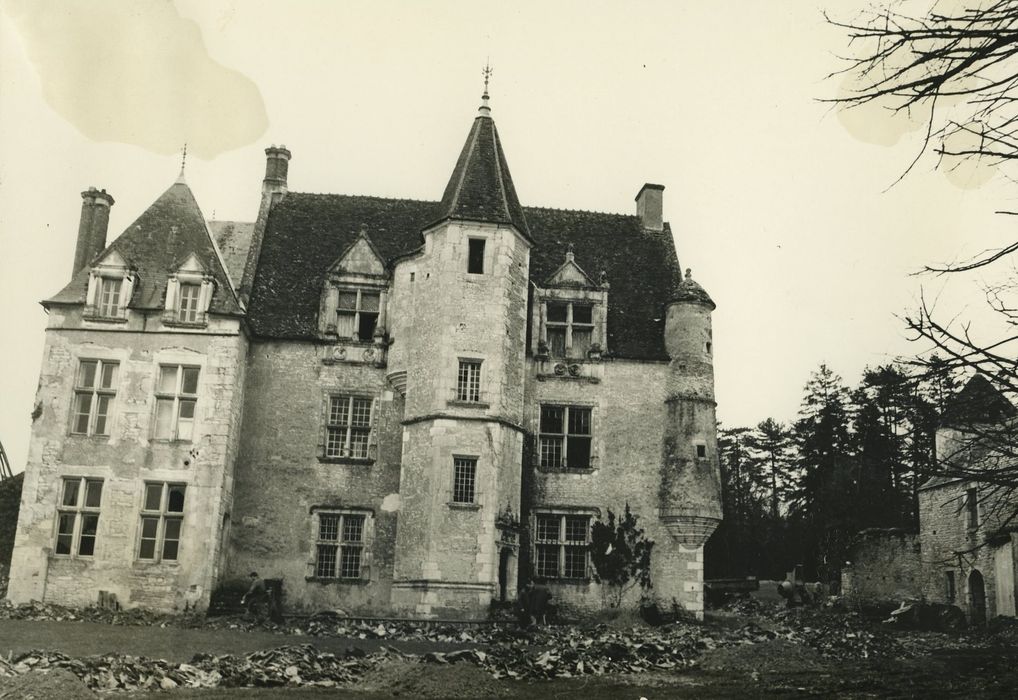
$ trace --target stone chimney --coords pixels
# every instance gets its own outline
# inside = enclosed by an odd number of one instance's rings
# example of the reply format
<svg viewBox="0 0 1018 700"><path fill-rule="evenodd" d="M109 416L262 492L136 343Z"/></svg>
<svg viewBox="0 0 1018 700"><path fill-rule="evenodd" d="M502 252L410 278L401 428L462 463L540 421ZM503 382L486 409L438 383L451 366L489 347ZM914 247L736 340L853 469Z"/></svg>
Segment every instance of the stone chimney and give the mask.
<svg viewBox="0 0 1018 700"><path fill-rule="evenodd" d="M265 149L266 159L266 171L263 183L263 193L270 192L286 193L287 187L288 163L291 157L291 152L283 145L277 146L273 145Z"/></svg>
<svg viewBox="0 0 1018 700"><path fill-rule="evenodd" d="M106 247L106 240L110 213L110 209L114 203L113 197L104 191L91 187L80 194L83 200L73 264L72 277L89 264L92 259Z"/></svg>
<svg viewBox="0 0 1018 700"><path fill-rule="evenodd" d="M637 213L645 229L659 231L663 230L663 190L665 189L663 185L647 183L643 185L635 199L637 206Z"/></svg>

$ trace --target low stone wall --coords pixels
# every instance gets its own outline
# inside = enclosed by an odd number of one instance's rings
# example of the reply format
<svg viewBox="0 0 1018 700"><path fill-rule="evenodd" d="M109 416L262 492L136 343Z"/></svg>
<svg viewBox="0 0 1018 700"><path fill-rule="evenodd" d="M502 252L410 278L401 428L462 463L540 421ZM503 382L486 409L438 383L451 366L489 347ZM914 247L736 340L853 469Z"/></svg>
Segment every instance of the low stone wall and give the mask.
<svg viewBox="0 0 1018 700"><path fill-rule="evenodd" d="M875 604L899 602L905 599L921 597L921 562L919 540L917 534L898 528L877 529L873 528L859 532L850 554L850 560L843 568L841 582L842 594L851 601L862 604Z"/></svg>

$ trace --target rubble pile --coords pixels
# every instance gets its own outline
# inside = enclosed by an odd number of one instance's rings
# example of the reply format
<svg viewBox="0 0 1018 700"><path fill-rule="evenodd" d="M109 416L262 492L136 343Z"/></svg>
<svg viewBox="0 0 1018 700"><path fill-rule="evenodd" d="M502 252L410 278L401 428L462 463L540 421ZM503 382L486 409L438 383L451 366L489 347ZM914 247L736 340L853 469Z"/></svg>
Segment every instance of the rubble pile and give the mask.
<svg viewBox="0 0 1018 700"><path fill-rule="evenodd" d="M320 651L309 644L254 652L243 656L203 654L196 655L188 664L173 664L165 661L115 654L77 659L52 651L29 651L0 666L0 675L11 676L54 669L61 669L73 673L90 689L100 691L168 690L179 687L194 688L301 686L334 687L351 683L369 669L395 653L385 649L369 656L357 650L350 650L342 657Z"/></svg>

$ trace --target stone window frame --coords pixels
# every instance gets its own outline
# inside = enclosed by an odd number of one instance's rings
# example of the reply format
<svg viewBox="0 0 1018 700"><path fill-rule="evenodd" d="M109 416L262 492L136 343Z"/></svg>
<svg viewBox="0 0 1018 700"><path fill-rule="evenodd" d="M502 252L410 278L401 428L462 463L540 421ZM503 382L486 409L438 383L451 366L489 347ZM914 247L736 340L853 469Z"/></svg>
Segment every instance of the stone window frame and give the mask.
<svg viewBox="0 0 1018 700"><path fill-rule="evenodd" d="M450 499L448 505L454 508L480 508L479 499L480 491L478 487L479 455L457 453L453 455L453 464ZM466 494L462 489L469 482L469 499L464 498ZM462 471L461 468L469 468L467 472Z"/></svg>
<svg viewBox="0 0 1018 700"><path fill-rule="evenodd" d="M375 512L369 508L323 505L311 507L311 544L308 561L308 573L304 580L332 584L353 585L370 583L371 578L372 552L375 530ZM319 546L334 546L336 550L335 558L336 574L340 574L344 547L357 547L360 553L359 566L359 575L355 577L331 576L320 575L319 564ZM345 542L342 538L344 521L347 516L362 517L361 540ZM333 539L323 539L321 527L322 516L335 516L340 518L337 528L337 537Z"/></svg>
<svg viewBox="0 0 1018 700"><path fill-rule="evenodd" d="M978 529L981 523L982 515L979 500L979 490L977 486L970 485L966 487L964 501L965 524L967 531L973 531Z"/></svg>
<svg viewBox="0 0 1018 700"><path fill-rule="evenodd" d="M120 360L100 357L80 357L75 374L70 415L69 434L74 436L107 438L111 436L115 404L120 376ZM89 409L85 431L77 430L79 417L83 415L79 410L79 401L85 396L89 397ZM84 365L88 363L97 363L92 385L86 385L82 382ZM107 399L104 427L104 431L98 431L96 427L100 416L99 407L102 399ZM110 367L114 368L110 387L102 386L105 378L105 370Z"/></svg>
<svg viewBox="0 0 1018 700"><path fill-rule="evenodd" d="M593 579L590 552L592 527L595 519L599 518L600 512L597 508L575 507L534 507L530 520L530 531L531 567L533 576L554 583L588 583ZM582 547L584 554L584 575L580 577L566 576L566 548L577 549ZM539 549L541 547L557 546L557 574L552 576L540 568ZM580 546L577 540L567 540L567 518L584 518L587 522L584 542ZM541 516L557 518L559 530L555 539L539 538L538 520Z"/></svg>
<svg viewBox="0 0 1018 700"><path fill-rule="evenodd" d="M945 599L947 603L952 603L956 602L957 596L957 589L956 572L953 570L946 570L944 579L945 585Z"/></svg>
<svg viewBox="0 0 1018 700"><path fill-rule="evenodd" d="M326 280L323 291L320 311L319 332L321 337L332 342L338 341L356 345L371 345L376 343L376 338L384 338L387 331L387 305L390 292L389 279L357 274L332 274ZM364 292L379 294L378 309L373 332L371 338L361 338L355 333L359 328L361 308L361 299ZM353 323L355 336L338 336L339 295L343 292L357 294L357 306L355 310Z"/></svg>
<svg viewBox="0 0 1018 700"><path fill-rule="evenodd" d="M185 270L179 270L169 276L167 280L166 295L163 317L164 325L174 327L183 327L202 328L208 326L208 312L215 290L215 282L212 276L201 271ZM193 318L185 318L184 295L184 288L197 288L197 295L194 300Z"/></svg>
<svg viewBox="0 0 1018 700"><path fill-rule="evenodd" d="M128 308L138 276L124 264L99 264L90 270L83 316L86 320L99 322L116 323L126 322L128 317ZM115 282L119 283L115 303L111 297L104 301L104 293L106 286Z"/></svg>
<svg viewBox="0 0 1018 700"><path fill-rule="evenodd" d="M93 559L99 540L98 529L102 503L102 494L105 484L105 478L90 476L65 476L61 478L61 486L56 511L53 556L72 559L80 558ZM89 505L89 487L98 483L98 505ZM92 551L88 554L81 553L81 542L83 537L90 537L92 541ZM77 488L73 503L67 503L69 484L76 484ZM63 517L72 517L71 532L62 532ZM86 520L94 518L92 534L85 534ZM66 552L60 552L62 538L69 538Z"/></svg>
<svg viewBox="0 0 1018 700"><path fill-rule="evenodd" d="M319 436L318 455L319 461L326 463L364 464L369 465L375 462L377 450L377 417L379 408L378 397L368 393L349 390L336 389L323 391L321 414L321 427ZM349 446L354 428L363 429L363 426L352 426L352 407L355 400L369 401L369 419L367 429L367 440L365 456L361 457L338 455L330 455L328 449L330 428L347 428L347 436L343 443ZM348 399L348 422L344 425L332 424L332 410L333 400Z"/></svg>
<svg viewBox="0 0 1018 700"><path fill-rule="evenodd" d="M193 443L198 432L198 408L203 370L201 364L185 361L173 361L168 359L159 361L157 369L153 418L152 423L152 440L160 442L184 442ZM168 401L172 402L171 425L170 436L159 436L159 405ZM186 404L193 405L192 416L183 418L190 421L190 433L188 437L180 437L181 409ZM162 390L160 385L164 369L176 368L175 387L171 390ZM197 370L194 393L184 391L185 370Z"/></svg>
<svg viewBox="0 0 1018 700"><path fill-rule="evenodd" d="M136 562L144 564L178 563L180 559L180 545L184 540L184 525L186 518L188 486L186 482L171 480L143 481L139 514L139 525L135 556ZM146 537L145 528L146 521L156 521L156 532L150 537ZM157 507L151 507L150 495L153 488L159 488L159 502ZM176 504L171 502L171 490L178 490L182 497L177 511ZM170 521L176 523L176 537L167 537L167 525ZM143 556L144 541L152 541L152 557ZM177 545L172 552L172 557L167 556L166 544L169 540Z"/></svg>
<svg viewBox="0 0 1018 700"><path fill-rule="evenodd" d="M574 287L565 287L535 288L531 322L536 331L533 335L531 350L532 354L541 359L549 359L555 361L576 362L599 361L607 346L607 324L608 290L604 288ZM572 350L571 336L573 324L571 318L573 304L589 305L591 309L591 341L589 350L581 356L577 356ZM566 327L565 357L559 357L552 354L548 336L548 327ZM567 322L548 321L548 303L555 304L567 304Z"/></svg>
<svg viewBox="0 0 1018 700"><path fill-rule="evenodd" d="M574 402L550 400L539 400L537 407L537 422L538 448L535 455L536 465L541 471L550 472L570 472L587 473L594 470L596 461L595 438L595 416L598 406L593 403ZM589 431L587 435L575 434L575 437L589 437L589 451L588 464L584 466L568 466L568 446L570 434L568 430L568 415L576 409L589 411ZM563 409L563 433L546 433L542 431L543 416L545 407ZM558 465L550 465L545 462L545 436L550 436L562 439L562 462Z"/></svg>
<svg viewBox="0 0 1018 700"><path fill-rule="evenodd" d="M468 275L474 275L478 276L490 273L490 263L488 249L489 237L476 235L467 235L467 260L466 271ZM480 257L479 261L474 257L475 247L475 242L480 244ZM472 269L475 262L480 262L480 271Z"/></svg>
<svg viewBox="0 0 1018 700"><path fill-rule="evenodd" d="M457 356L456 363L455 384L451 391L451 397L447 403L453 405L485 408L489 406L487 392L484 388L484 368L485 358L474 356ZM476 371L469 369L476 367Z"/></svg>

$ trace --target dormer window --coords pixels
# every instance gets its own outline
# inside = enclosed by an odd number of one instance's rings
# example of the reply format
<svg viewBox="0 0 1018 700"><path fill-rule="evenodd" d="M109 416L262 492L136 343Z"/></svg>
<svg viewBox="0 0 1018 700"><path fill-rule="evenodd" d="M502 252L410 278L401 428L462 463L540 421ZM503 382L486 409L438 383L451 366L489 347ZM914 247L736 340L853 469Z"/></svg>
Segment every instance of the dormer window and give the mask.
<svg viewBox="0 0 1018 700"><path fill-rule="evenodd" d="M121 306L121 295L123 279L119 278L101 278L99 281L99 298L97 308L98 315L106 317L116 317L120 316Z"/></svg>
<svg viewBox="0 0 1018 700"><path fill-rule="evenodd" d="M175 272L168 277L167 282L163 320L164 324L172 326L206 326L208 321L208 312L215 289L213 279L193 253Z"/></svg>
<svg viewBox="0 0 1018 700"><path fill-rule="evenodd" d="M183 323L197 323L199 319L199 305L201 293L201 284L184 283L180 285L180 303L178 313L177 320Z"/></svg>
<svg viewBox="0 0 1018 700"><path fill-rule="evenodd" d="M335 329L338 338L366 341L372 340L376 329L380 309L381 295L379 291L358 289L339 289L338 294Z"/></svg>
<svg viewBox="0 0 1018 700"><path fill-rule="evenodd" d="M578 302L558 302L548 301L547 306L547 340L551 356L561 358L571 357L576 358L585 358L591 347L594 328L593 317L593 304Z"/></svg>
<svg viewBox="0 0 1018 700"><path fill-rule="evenodd" d="M111 251L90 273L84 313L85 318L92 321L109 321L124 322L127 317L127 308L132 296L135 276L121 256L115 251Z"/></svg>

